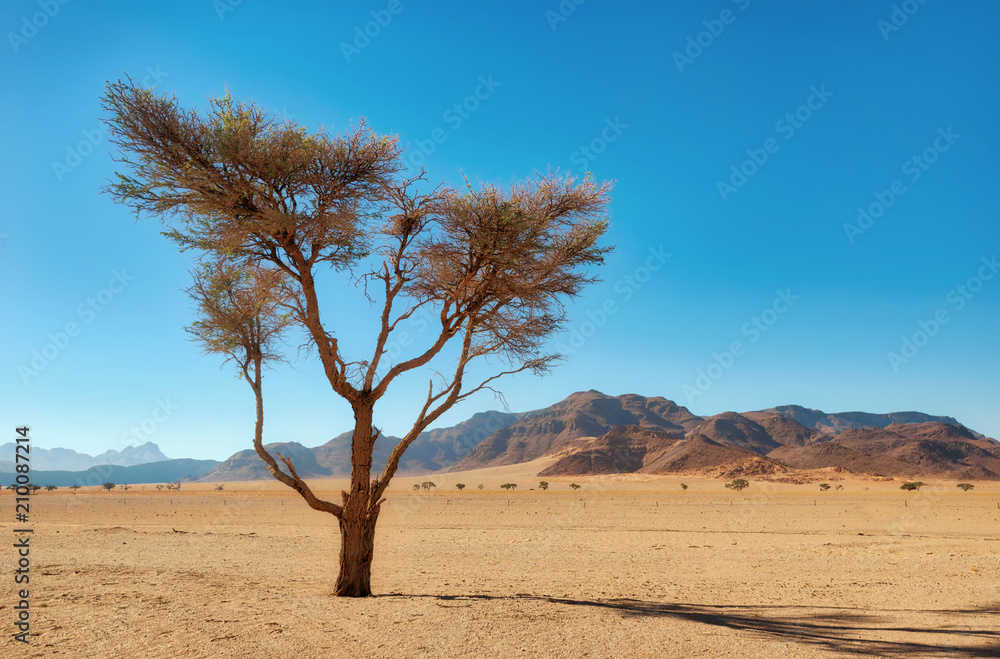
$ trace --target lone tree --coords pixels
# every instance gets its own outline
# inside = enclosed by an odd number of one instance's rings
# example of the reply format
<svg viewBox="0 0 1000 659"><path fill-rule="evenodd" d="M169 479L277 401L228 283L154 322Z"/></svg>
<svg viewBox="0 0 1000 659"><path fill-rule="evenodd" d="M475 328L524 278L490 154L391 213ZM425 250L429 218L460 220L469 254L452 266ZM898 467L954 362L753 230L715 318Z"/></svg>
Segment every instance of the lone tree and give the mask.
<svg viewBox="0 0 1000 659"><path fill-rule="evenodd" d="M76 491L76 490L80 489L81 486L78 484L74 484L68 487L70 487L71 490L73 490L75 495Z"/></svg>
<svg viewBox="0 0 1000 659"><path fill-rule="evenodd" d="M543 491L548 489L549 485L550 484L546 481L540 481L539 484L539 488L543 490Z"/></svg>
<svg viewBox="0 0 1000 659"><path fill-rule="evenodd" d="M54 485L49 484L44 486L45 490L50 492L55 490L59 488L58 487Z"/></svg>
<svg viewBox="0 0 1000 659"><path fill-rule="evenodd" d="M737 491L741 491L749 487L750 483L746 479L739 478L725 484L725 488Z"/></svg>
<svg viewBox="0 0 1000 659"><path fill-rule="evenodd" d="M115 483L109 482L105 482L101 487L109 492L116 487Z"/></svg>
<svg viewBox="0 0 1000 659"><path fill-rule="evenodd" d="M456 486L456 488L460 491L464 490L466 486L464 483L457 483Z"/></svg>
<svg viewBox="0 0 1000 659"><path fill-rule="evenodd" d="M518 484L510 483L505 483L500 485L501 488L508 491L512 489L516 489L517 485Z"/></svg>
<svg viewBox="0 0 1000 659"><path fill-rule="evenodd" d="M575 483L571 483L569 486L571 489L576 490L580 489L582 487L581 486Z"/></svg>
<svg viewBox="0 0 1000 659"><path fill-rule="evenodd" d="M903 483L900 487L900 489L911 491L919 491L920 487L921 487L925 484L920 481L908 481Z"/></svg>
<svg viewBox="0 0 1000 659"><path fill-rule="evenodd" d="M832 487L827 483L821 483L820 482L819 487L821 491L826 491L830 489Z"/></svg>
<svg viewBox="0 0 1000 659"><path fill-rule="evenodd" d="M436 484L431 481L424 481L426 482L422 482L420 486L424 489L428 491L433 487L436 487Z"/></svg>
<svg viewBox="0 0 1000 659"><path fill-rule="evenodd" d="M956 486L966 492L970 491L971 490L975 488L974 484L966 483L960 483Z"/></svg>
<svg viewBox="0 0 1000 659"><path fill-rule="evenodd" d="M168 236L182 249L195 249L200 261L190 293L199 305L199 320L189 329L207 351L234 361L256 397L255 449L275 478L298 492L312 508L334 515L340 523L341 547L336 596L369 596L376 521L387 489L404 453L418 435L455 404L493 386L499 377L524 371L545 374L560 355L542 353L543 345L566 323L565 305L591 284L610 247L602 245L611 185L548 174L504 189L491 184L429 187L422 174L405 177L403 151L395 137L373 134L363 123L345 134L311 133L293 121L270 116L254 103L237 103L228 95L212 99L206 114L181 109L176 99L158 95L128 79L108 84L103 100L111 142L121 150L117 160L127 170L105 189L137 213L162 219ZM350 487L337 502L319 499L285 456L272 457L263 447L262 370L280 359L279 346L285 328L302 331L332 389L353 410ZM431 382L411 428L390 452L384 471L372 478L372 454L380 432L373 424L376 405L401 376L426 367L437 357L453 359L453 370ZM371 346L349 353L333 330L331 318L343 326L357 325L357 319L321 293L327 269L346 275L344 288L351 285L375 306L377 328ZM391 340L417 313L433 318L431 334L408 355L392 362ZM482 363L504 365L470 382L465 381Z"/></svg>

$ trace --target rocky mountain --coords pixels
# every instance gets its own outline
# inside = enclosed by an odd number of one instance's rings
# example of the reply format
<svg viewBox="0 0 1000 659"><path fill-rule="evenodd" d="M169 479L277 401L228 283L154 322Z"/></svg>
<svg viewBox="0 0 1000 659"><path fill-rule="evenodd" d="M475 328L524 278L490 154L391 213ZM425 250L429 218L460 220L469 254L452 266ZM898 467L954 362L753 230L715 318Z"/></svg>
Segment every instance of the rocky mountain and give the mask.
<svg viewBox="0 0 1000 659"><path fill-rule="evenodd" d="M31 446L30 463L32 470L63 471L82 471L100 465L110 465L129 466L170 460L155 443L148 442L138 446L127 446L120 451L112 450L93 456L70 449L60 448L46 449L35 446ZM0 457L6 458L0 461L0 472L13 472L15 468L14 457L15 443L10 442L0 445Z"/></svg>
<svg viewBox="0 0 1000 659"><path fill-rule="evenodd" d="M778 414L794 420L804 426L827 434L836 435L848 430L869 427L884 428L892 423L910 424L934 422L948 425L965 427L952 417L930 415L919 412L897 412L885 414L876 414L861 412L847 412L830 414L796 405L784 405L761 411L764 413ZM971 430L970 432L979 438L984 436Z"/></svg>
<svg viewBox="0 0 1000 659"><path fill-rule="evenodd" d="M464 458L450 467L454 471L512 464L534 460L578 437L600 437L616 426L633 425L667 431L688 431L702 423L703 419L692 414L689 410L661 397L647 398L634 394L612 397L592 390L574 394L550 407L525 413L518 421L496 432L478 445Z"/></svg>
<svg viewBox="0 0 1000 659"><path fill-rule="evenodd" d="M191 480L202 482L243 481L273 478L264 462L253 448L238 452L220 464L215 469ZM264 448L277 462L282 471L288 474L288 470L278 457L279 453L291 461L298 475L303 478L331 477L332 473L330 469L319 464L314 451L295 442L265 444Z"/></svg>

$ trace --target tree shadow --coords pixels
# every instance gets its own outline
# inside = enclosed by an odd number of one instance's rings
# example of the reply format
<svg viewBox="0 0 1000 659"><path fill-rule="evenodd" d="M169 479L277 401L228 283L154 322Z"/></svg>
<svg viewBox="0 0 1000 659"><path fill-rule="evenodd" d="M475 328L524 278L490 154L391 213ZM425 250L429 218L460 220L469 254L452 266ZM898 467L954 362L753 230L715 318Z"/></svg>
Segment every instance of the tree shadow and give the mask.
<svg viewBox="0 0 1000 659"><path fill-rule="evenodd" d="M1000 607L982 607L956 610L880 609L876 615L854 607L816 607L771 605L751 606L705 605L659 602L621 598L592 600L548 597L523 594L508 596L476 595L408 595L393 593L382 597L422 597L450 601L488 600L537 601L569 606L593 607L615 611L626 617L666 617L751 633L765 638L817 647L840 653L862 653L907 657L946 657L964 659L1000 657ZM898 626L892 623L893 613L959 616L963 618L943 627ZM906 635L932 636L932 641L906 640ZM903 640L884 640L885 635L903 636Z"/></svg>

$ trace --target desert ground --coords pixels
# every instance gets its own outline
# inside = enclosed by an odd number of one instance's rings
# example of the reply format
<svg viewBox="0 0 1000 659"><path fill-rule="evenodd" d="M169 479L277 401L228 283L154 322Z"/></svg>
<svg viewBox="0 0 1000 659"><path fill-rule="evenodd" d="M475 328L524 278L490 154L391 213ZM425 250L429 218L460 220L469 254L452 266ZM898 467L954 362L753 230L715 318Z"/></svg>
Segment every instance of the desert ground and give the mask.
<svg viewBox="0 0 1000 659"><path fill-rule="evenodd" d="M896 483L859 479L829 480L843 490L753 481L748 491L730 492L720 480L644 476L549 478L550 490L537 490L541 461L512 467L395 480L380 520L373 576L374 597L356 601L330 597L339 558L335 518L309 509L298 495L276 482L183 485L180 492L137 486L128 491L39 492L31 501L31 646L14 642L13 578L0 589L0 618L8 632L4 657L591 657L1000 657L1000 483L979 483L967 494L948 481L929 482L918 492L903 492ZM13 495L3 492L3 537L12 538ZM315 488L336 499L343 481L317 481ZM4 571L11 575L16 551L5 542ZM430 493L411 489L425 479L437 483ZM516 492L499 490L503 482L519 483Z"/></svg>

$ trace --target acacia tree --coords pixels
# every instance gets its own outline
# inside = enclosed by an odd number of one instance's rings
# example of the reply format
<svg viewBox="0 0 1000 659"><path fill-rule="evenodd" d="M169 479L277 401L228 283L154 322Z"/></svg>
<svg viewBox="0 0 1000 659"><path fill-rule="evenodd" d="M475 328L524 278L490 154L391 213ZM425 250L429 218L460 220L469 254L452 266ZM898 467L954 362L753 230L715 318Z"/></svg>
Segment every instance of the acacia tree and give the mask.
<svg viewBox="0 0 1000 659"><path fill-rule="evenodd" d="M206 348L236 361L258 399L254 447L275 478L297 491L312 508L333 514L339 521L341 544L336 596L368 596L376 524L386 489L405 451L419 434L455 404L492 386L499 377L524 371L545 374L560 355L542 353L544 345L566 321L564 304L596 280L591 270L602 263L610 248L599 243L606 230L610 184L547 175L506 188L492 185L429 188L422 173L407 178L398 138L371 133L364 124L338 137L321 130L313 133L289 120L270 116L253 103L237 103L228 95L211 99L206 114L181 109L177 100L121 80L108 85L103 101L111 140L121 151L117 158L127 171L105 189L137 213L162 219L168 236L182 249L195 249L204 263L191 293L201 307L201 320L190 329ZM286 470L263 448L262 366L278 358L276 344L287 325L303 331L331 387L353 410L350 487L339 503L318 499L287 458L277 454ZM384 471L372 478L372 453L380 431L373 425L375 405L401 376L447 357L454 359L453 368L430 385L410 429L390 452ZM359 360L343 348L329 321L353 322L326 304L316 277L325 269L355 274L346 280L375 305L379 330ZM436 330L411 356L389 363L390 338L407 319L431 310ZM469 365L502 362L492 375L466 382Z"/></svg>

